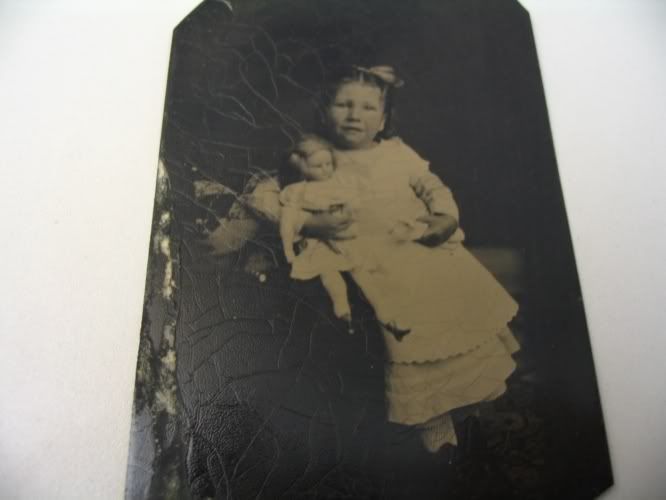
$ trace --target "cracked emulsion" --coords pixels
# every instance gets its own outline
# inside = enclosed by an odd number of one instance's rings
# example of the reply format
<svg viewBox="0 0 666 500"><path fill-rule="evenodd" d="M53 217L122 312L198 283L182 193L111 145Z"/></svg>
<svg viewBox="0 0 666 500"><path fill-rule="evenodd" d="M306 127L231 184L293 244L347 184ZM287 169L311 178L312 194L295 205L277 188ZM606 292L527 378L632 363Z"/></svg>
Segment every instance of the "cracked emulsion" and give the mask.
<svg viewBox="0 0 666 500"><path fill-rule="evenodd" d="M527 101L528 114L535 109L532 88L522 82L534 71L532 60L524 60L519 72L506 71L506 57L525 57L530 23L499 7L516 2L398 2L366 0L343 5L336 0L249 0L235 3L233 17L229 0L207 0L175 29L157 181L148 284L139 356L127 498L217 498L376 497L391 492L398 498L425 498L409 488L450 493L453 499L515 490L538 498L544 484L544 423L561 415L535 406L539 376L521 371L512 379L513 395L477 413L485 432L461 423L465 463L425 473L440 457L424 459L413 438L387 424L381 386L384 349L373 344L382 332L372 330L373 312L357 290L352 305L360 323L354 336L338 329L317 287L287 281L280 247L267 235L278 220L258 217L244 202L264 180L274 178L283 153L293 147L301 133L315 131L319 118L312 106L330 61L346 58L357 64L394 64L406 79L407 99L398 103L403 139L430 158L460 197L465 226L484 243L521 246L502 233L534 188L535 155L526 145L547 144L529 116L512 104ZM433 483L451 472L458 476L443 489ZM524 283L507 269L508 280L522 293ZM439 426L426 426L435 441L443 439ZM197 246L202 238L216 251L208 254ZM476 441L488 439L477 454ZM558 199L549 190L541 198ZM532 227L517 218L516 227Z"/></svg>

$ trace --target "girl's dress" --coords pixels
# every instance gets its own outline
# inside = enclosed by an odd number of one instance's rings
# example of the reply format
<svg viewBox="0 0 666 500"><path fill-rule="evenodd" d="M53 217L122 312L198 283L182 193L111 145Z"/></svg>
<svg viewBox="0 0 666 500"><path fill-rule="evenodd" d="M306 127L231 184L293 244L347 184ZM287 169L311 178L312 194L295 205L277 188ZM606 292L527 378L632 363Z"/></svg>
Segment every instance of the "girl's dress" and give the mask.
<svg viewBox="0 0 666 500"><path fill-rule="evenodd" d="M446 442L457 443L449 411L469 405L494 399L506 390L505 382L516 366L512 356L520 347L507 326L518 310L517 304L495 279L462 245L464 235L460 229L443 245L433 248L411 241L419 233L417 218L430 214L446 214L458 218L458 209L450 190L429 169L428 163L397 137L369 149L336 151L336 168L342 174L357 177L363 187L354 215L356 239L335 243L350 246L347 251L369 271L374 287L384 292L371 303L375 310L389 310L399 325L409 327L412 331L399 342L390 332L384 331L388 360L385 371L389 421L422 427L425 445L434 451ZM273 221L280 219L279 186L273 178L259 185L251 195L256 212ZM343 267L350 262L346 258L331 265ZM318 255L314 260L313 271L321 265ZM328 249L320 246L317 251L328 253ZM309 265L300 270L307 276Z"/></svg>
<svg viewBox="0 0 666 500"><path fill-rule="evenodd" d="M401 424L418 425L437 433L437 448L445 442L457 442L448 412L467 405L493 399L506 391L505 380L516 369L511 354L518 350L518 343L506 326L519 310L517 304L495 279L462 245L463 234L460 229L443 245L432 248L395 235L394 227L432 213L442 213L458 218L458 210L450 191L429 169L428 163L396 137L365 150L349 150L338 153L336 158L338 171L361 177L364 188L355 217L358 236L354 244L356 249L363 248L363 259L376 287L384 292L373 307L389 310L399 324L411 328L411 333L398 342L389 332L384 332L387 349L386 387L390 420Z"/></svg>

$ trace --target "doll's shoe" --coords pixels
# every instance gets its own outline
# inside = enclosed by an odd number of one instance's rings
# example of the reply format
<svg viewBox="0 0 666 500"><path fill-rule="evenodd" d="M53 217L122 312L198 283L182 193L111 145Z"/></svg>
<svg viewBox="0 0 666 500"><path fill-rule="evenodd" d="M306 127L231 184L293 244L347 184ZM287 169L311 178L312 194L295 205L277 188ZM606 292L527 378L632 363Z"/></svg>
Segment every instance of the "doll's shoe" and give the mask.
<svg viewBox="0 0 666 500"><path fill-rule="evenodd" d="M353 326L351 314L344 314L339 318L342 320L346 323L347 326L347 330L350 335L355 333Z"/></svg>
<svg viewBox="0 0 666 500"><path fill-rule="evenodd" d="M404 337L411 332L411 329L406 328L406 329L401 328L397 325L395 321L390 321L382 324L389 332L393 334L397 341L401 341L403 337Z"/></svg>
<svg viewBox="0 0 666 500"><path fill-rule="evenodd" d="M252 271L251 274L261 283L265 283L267 280L267 276L265 273L257 271Z"/></svg>

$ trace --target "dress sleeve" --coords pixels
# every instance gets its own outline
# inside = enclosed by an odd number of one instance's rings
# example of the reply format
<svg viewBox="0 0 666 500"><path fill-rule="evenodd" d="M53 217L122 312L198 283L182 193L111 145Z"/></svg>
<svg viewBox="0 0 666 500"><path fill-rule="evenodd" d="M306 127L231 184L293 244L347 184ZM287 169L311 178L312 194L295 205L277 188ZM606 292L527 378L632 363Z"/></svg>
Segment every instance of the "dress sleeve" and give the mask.
<svg viewBox="0 0 666 500"><path fill-rule="evenodd" d="M424 159L408 146L400 142L401 149L403 150L404 160L409 169L409 182L416 195L424 202L431 214L445 214L453 217L459 221L459 211L450 189L443 183L439 177L430 171L429 162Z"/></svg>
<svg viewBox="0 0 666 500"><path fill-rule="evenodd" d="M438 176L428 171L420 175L411 177L409 183L416 194L426 205L431 214L445 214L453 217L459 221L459 210L450 189L442 182Z"/></svg>

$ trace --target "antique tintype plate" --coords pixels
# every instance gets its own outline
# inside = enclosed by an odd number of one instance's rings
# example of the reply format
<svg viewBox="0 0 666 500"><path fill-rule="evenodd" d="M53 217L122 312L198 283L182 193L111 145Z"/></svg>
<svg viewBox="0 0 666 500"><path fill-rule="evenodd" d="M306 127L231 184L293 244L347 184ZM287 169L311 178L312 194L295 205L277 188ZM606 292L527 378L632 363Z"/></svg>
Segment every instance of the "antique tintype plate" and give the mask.
<svg viewBox="0 0 666 500"><path fill-rule="evenodd" d="M163 126L144 313L138 362L126 498L594 498L613 483L585 316L558 176L528 13L516 1L260 0L233 2L208 0L195 9L174 31Z"/></svg>

